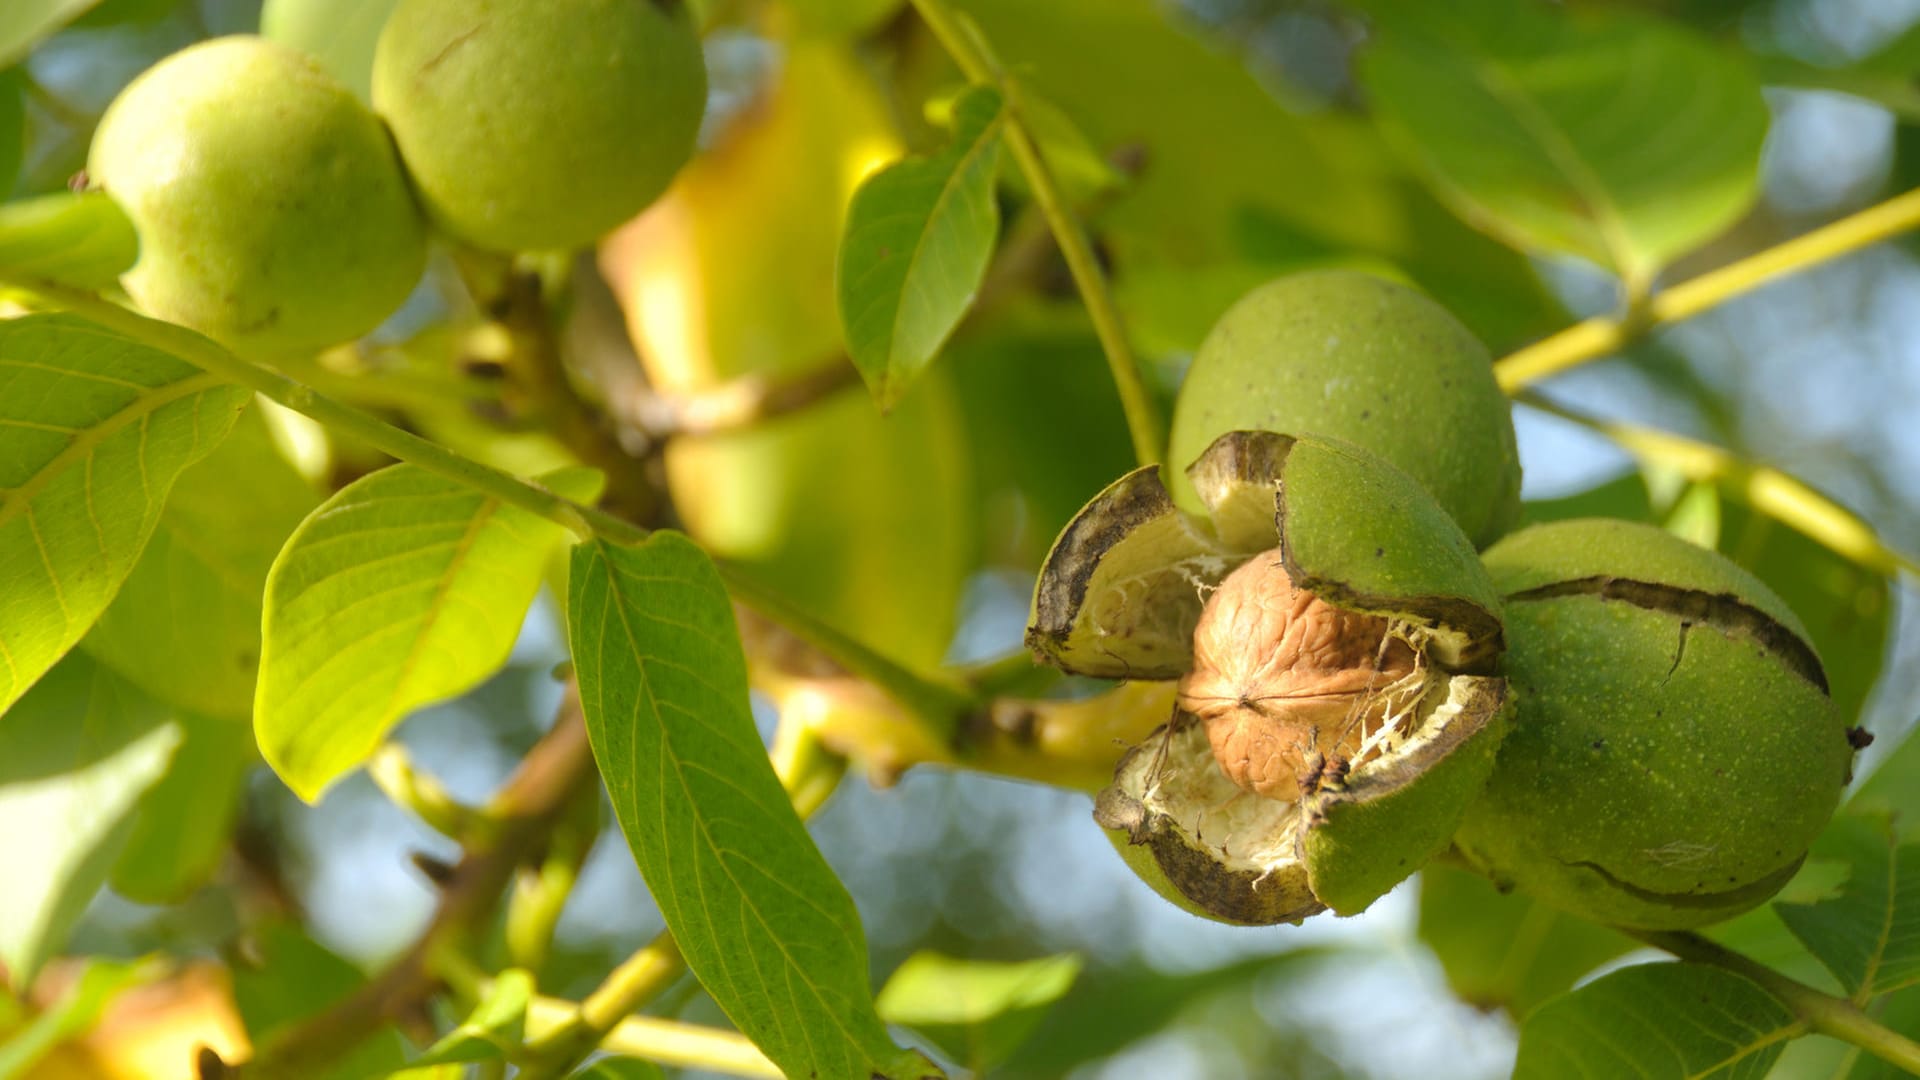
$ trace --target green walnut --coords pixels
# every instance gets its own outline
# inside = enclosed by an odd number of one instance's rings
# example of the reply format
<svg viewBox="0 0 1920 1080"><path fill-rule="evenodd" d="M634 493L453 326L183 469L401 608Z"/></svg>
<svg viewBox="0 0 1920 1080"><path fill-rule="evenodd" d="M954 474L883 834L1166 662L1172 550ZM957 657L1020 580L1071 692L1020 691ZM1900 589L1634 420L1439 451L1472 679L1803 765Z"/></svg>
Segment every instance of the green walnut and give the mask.
<svg viewBox="0 0 1920 1080"><path fill-rule="evenodd" d="M1721 556L1651 526L1610 520L1575 520L1522 529L1486 552L1485 563L1504 597L1509 647L1504 666L1516 699L1512 724L1483 797L1469 810L1456 842L1460 852L1490 878L1592 921L1638 929L1678 929L1714 922L1758 905L1785 885L1834 810L1850 772L1853 749L1806 631L1790 609L1757 579Z"/></svg>
<svg viewBox="0 0 1920 1080"><path fill-rule="evenodd" d="M1356 446L1331 439L1248 431L1223 434L1186 471L1204 514L1177 509L1154 466L1137 470L1108 487L1075 517L1051 550L1037 586L1027 641L1041 659L1079 675L1178 682L1170 722L1125 754L1094 812L1132 868L1161 894L1193 912L1233 924L1296 922L1323 910L1356 914L1441 851L1493 766L1505 687L1494 671L1503 644L1496 593L1467 538L1427 492L1401 471Z"/></svg>
<svg viewBox="0 0 1920 1080"><path fill-rule="evenodd" d="M656 0L402 0L381 33L375 53L372 90L375 109L386 118L430 216L447 234L478 247L503 251L568 248L590 243L638 213L661 194L691 154L704 109L706 78L700 44L684 5Z"/></svg>
<svg viewBox="0 0 1920 1080"><path fill-rule="evenodd" d="M1178 398L1172 422L1170 462L1191 461L1222 432L1245 429L1324 434L1358 444L1405 471L1429 491L1479 547L1493 542L1518 519L1520 474L1510 407L1494 380L1490 356L1476 337L1445 309L1413 288L1359 272L1332 270L1296 273L1262 285L1243 297L1217 321L1195 355ZM1177 475L1170 480L1177 504L1198 510L1190 484Z"/></svg>
<svg viewBox="0 0 1920 1080"><path fill-rule="evenodd" d="M122 283L140 307L161 318L192 327L242 351L275 354L310 351L353 339L376 327L403 302L424 271L427 231L386 132L376 115L313 62L296 52L253 36L235 36L203 42L166 58L133 81L107 109L96 131L88 162L88 179L124 207L140 238L139 258Z"/></svg>

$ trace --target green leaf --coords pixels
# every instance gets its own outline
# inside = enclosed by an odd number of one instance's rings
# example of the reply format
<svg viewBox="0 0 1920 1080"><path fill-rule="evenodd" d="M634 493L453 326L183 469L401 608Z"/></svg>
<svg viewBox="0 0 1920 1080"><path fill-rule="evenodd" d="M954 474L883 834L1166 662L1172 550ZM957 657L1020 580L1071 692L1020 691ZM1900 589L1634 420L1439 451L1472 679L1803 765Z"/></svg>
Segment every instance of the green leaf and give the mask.
<svg viewBox="0 0 1920 1080"><path fill-rule="evenodd" d="M148 904L177 903L206 883L220 866L230 840L249 766L255 761L251 732L243 723L181 711L174 716L182 738L163 777L142 798L133 817L130 835L111 873L111 886L125 898Z"/></svg>
<svg viewBox="0 0 1920 1080"><path fill-rule="evenodd" d="M296 48L312 57L363 100L370 102L371 77L376 41L398 0L266 0L260 11L260 32L263 37Z"/></svg>
<svg viewBox="0 0 1920 1080"><path fill-rule="evenodd" d="M1522 1027L1514 1080L1562 1080L1566 1077L1714 1080L1765 1077L1786 1042L1805 1030L1785 1004L1742 976L1718 968L1678 963L1658 963L1628 967L1539 1007Z"/></svg>
<svg viewBox="0 0 1920 1080"><path fill-rule="evenodd" d="M100 0L10 0L0 7L0 68L10 67L28 53L43 39L91 9Z"/></svg>
<svg viewBox="0 0 1920 1080"><path fill-rule="evenodd" d="M904 0L785 0L784 6L791 14L795 31L800 35L830 37L853 37L867 32L899 10Z"/></svg>
<svg viewBox="0 0 1920 1080"><path fill-rule="evenodd" d="M409 1063L409 1067L392 1074L397 1077L410 1076L415 1070L429 1066L508 1059L523 1046L527 1007L535 989L532 975L523 969L507 969L498 975L466 1021L437 1041L421 1056Z"/></svg>
<svg viewBox="0 0 1920 1080"><path fill-rule="evenodd" d="M269 570L288 537L321 500L279 452L260 409L244 414L231 435L202 461L181 472L146 550L81 646L150 694L184 710L245 722L251 717L260 655L263 597Z"/></svg>
<svg viewBox="0 0 1920 1080"><path fill-rule="evenodd" d="M929 950L913 954L897 968L876 998L876 1010L884 1020L916 1029L978 1073L998 1065L1031 1035L1048 1010L1072 988L1084 964L1076 953L1023 962L1007 963L952 958Z"/></svg>
<svg viewBox="0 0 1920 1080"><path fill-rule="evenodd" d="M250 395L177 359L70 316L50 315L0 322L0 710L4 710L84 634L112 598L147 542L174 479L183 468L207 454L228 432Z"/></svg>
<svg viewBox="0 0 1920 1080"><path fill-rule="evenodd" d="M952 142L932 157L904 159L867 178L852 199L836 272L838 305L851 357L883 410L896 405L918 373L932 360L965 313L984 276L1000 224L994 192L1005 112L998 90L974 86L954 104Z"/></svg>
<svg viewBox="0 0 1920 1080"><path fill-rule="evenodd" d="M1419 934L1441 963L1450 987L1459 998L1481 1009L1501 1008L1517 1019L1523 1019L1541 1003L1572 988L1576 981L1602 964L1634 950L1636 943L1618 932L1558 912L1518 892L1501 892L1481 876L1436 863L1421 870Z"/></svg>
<svg viewBox="0 0 1920 1080"><path fill-rule="evenodd" d="M119 993L150 978L155 969L151 964L118 962L90 958L70 987L51 1005L0 1043L0 1080L28 1080L33 1075L28 1072L45 1054L61 1043L91 1028L104 1010Z"/></svg>
<svg viewBox="0 0 1920 1080"><path fill-rule="evenodd" d="M334 781L365 761L388 731L411 710L470 690L504 663L537 590L548 551L564 537L562 527L416 466L397 465L363 478L337 493L303 522L274 563L267 585L263 648L254 713L255 735L265 759L295 793L312 802ZM570 469L546 479L559 492L590 497L599 474Z"/></svg>
<svg viewBox="0 0 1920 1080"><path fill-rule="evenodd" d="M727 592L706 553L678 533L660 532L636 548L595 540L575 547L570 570L569 637L592 749L633 856L692 971L737 1027L789 1076L918 1078L935 1072L925 1061L894 1046L871 1005L865 938L852 900L813 844L774 772L749 710L745 664Z"/></svg>
<svg viewBox="0 0 1920 1080"><path fill-rule="evenodd" d="M288 923L272 923L256 929L250 938L251 954L259 962L250 966L236 966L233 975L234 999L252 1045L260 1048L286 1028L299 1023L357 991L367 980L359 970ZM325 1073L302 1080L364 1080L368 1077L385 1075L406 1066L407 1043L391 1025L382 1026L343 1054Z"/></svg>
<svg viewBox="0 0 1920 1080"><path fill-rule="evenodd" d="M0 266L17 278L41 280L86 289L101 289L112 285L137 260L139 240L131 222L119 206L103 192L77 194L59 193L0 205Z"/></svg>
<svg viewBox="0 0 1920 1080"><path fill-rule="evenodd" d="M1364 79L1383 130L1407 160L1463 218L1518 248L1574 254L1613 268L1639 296L1663 266L1725 229L1753 202L1768 114L1757 79L1734 57L1668 20L1614 11L1575 18L1526 0L1462 4L1377 0L1378 36L1364 59Z"/></svg>
<svg viewBox="0 0 1920 1080"><path fill-rule="evenodd" d="M25 127L24 82L21 72L17 69L0 71L0 202L4 202L16 183L25 151Z"/></svg>
<svg viewBox="0 0 1920 1080"><path fill-rule="evenodd" d="M9 868L0 882L0 958L15 985L29 985L42 963L61 946L74 921L103 884L128 837L136 802L164 773L181 737L162 709L115 675L79 654L56 666L0 720L0 820L11 824L0 832L0 864Z"/></svg>
<svg viewBox="0 0 1920 1080"><path fill-rule="evenodd" d="M570 1080L660 1080L664 1075L658 1065L641 1059L629 1057L610 1057L601 1059L588 1065L571 1075Z"/></svg>
<svg viewBox="0 0 1920 1080"><path fill-rule="evenodd" d="M1846 816L1835 821L1817 842L1813 857L1841 860L1850 873L1838 896L1812 904L1778 903L1774 910L1795 936L1826 966L1857 1001L1920 983L1920 844L1899 844L1888 820Z"/></svg>
<svg viewBox="0 0 1920 1080"><path fill-rule="evenodd" d="M983 30L1005 67L1022 79L1022 120L1028 86L1060 105L1101 150L1139 152L1147 166L1099 210L1100 239L1114 260L1117 283L1145 270L1166 276L1207 271L1229 262L1368 255L1398 264L1500 352L1557 328L1563 319L1522 257L1464 225L1402 171L1369 120L1343 108L1294 109L1245 63L1230 62L1246 53L1246 42L1208 40L1182 7L1151 0L954 0ZM1255 231L1292 240L1282 256L1270 242L1253 251Z"/></svg>

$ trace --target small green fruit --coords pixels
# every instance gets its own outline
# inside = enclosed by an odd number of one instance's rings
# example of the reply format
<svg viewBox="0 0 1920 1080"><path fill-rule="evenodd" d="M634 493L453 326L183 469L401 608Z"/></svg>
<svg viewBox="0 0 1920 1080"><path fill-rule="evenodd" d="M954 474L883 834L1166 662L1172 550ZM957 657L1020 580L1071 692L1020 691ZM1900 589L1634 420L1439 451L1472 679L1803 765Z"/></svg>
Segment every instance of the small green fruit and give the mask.
<svg viewBox="0 0 1920 1080"><path fill-rule="evenodd" d="M1493 378L1491 360L1484 346L1445 309L1414 289L1363 273L1338 270L1298 273L1267 283L1242 298L1218 320L1194 357L1175 407L1169 461L1193 461L1219 434L1244 429L1329 435L1359 445L1408 473L1431 493L1477 546L1485 546L1506 531L1518 517L1520 472L1509 404ZM1198 509L1191 486L1177 473L1170 479L1175 501L1185 509Z"/></svg>
<svg viewBox="0 0 1920 1080"><path fill-rule="evenodd" d="M374 61L372 100L389 124L430 215L448 234L479 247L504 251L569 248L592 242L655 201L691 154L705 104L706 78L699 40L682 5L650 0L403 0L381 33Z"/></svg>
<svg viewBox="0 0 1920 1080"><path fill-rule="evenodd" d="M1221 921L1251 924L1295 922L1324 909L1353 915L1439 852L1493 765L1505 682L1491 673L1502 645L1496 594L1470 543L1430 495L1405 474L1356 446L1323 438L1238 431L1221 436L1187 472L1207 516L1191 516L1173 506L1154 466L1134 471L1097 496L1064 531L1049 556L1036 592L1028 643L1044 660L1081 675L1179 681L1173 720L1123 757L1094 812L1140 877L1184 908Z"/></svg>
<svg viewBox="0 0 1920 1080"><path fill-rule="evenodd" d="M347 90L301 54L255 37L237 36L206 41L168 57L133 81L108 108L96 132L88 163L89 178L125 208L140 237L140 257L122 283L143 310L208 334L239 350L272 354L315 350L357 337L378 325L403 302L424 269L426 229L381 121Z"/></svg>
<svg viewBox="0 0 1920 1080"><path fill-rule="evenodd" d="M1807 633L1789 608L1759 581L1723 557L1649 525L1580 519L1537 526L1512 535L1485 553L1488 568L1505 597L1509 646L1505 668L1516 698L1512 724L1483 797L1471 807L1455 843L1491 879L1596 922L1642 929L1688 928L1726 918L1761 903L1787 883L1831 815L1848 778L1853 751Z"/></svg>

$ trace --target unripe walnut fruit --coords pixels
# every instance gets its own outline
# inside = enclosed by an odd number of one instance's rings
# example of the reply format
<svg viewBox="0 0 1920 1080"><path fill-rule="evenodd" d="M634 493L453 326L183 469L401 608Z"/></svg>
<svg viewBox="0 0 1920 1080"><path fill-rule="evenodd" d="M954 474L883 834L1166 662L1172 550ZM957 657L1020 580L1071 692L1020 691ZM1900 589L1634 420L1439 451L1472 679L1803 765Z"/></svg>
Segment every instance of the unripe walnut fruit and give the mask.
<svg viewBox="0 0 1920 1080"><path fill-rule="evenodd" d="M493 250L561 249L588 244L635 215L661 194L691 154L705 105L706 79L700 44L684 6L653 0L402 0L383 30L375 54L372 91L375 108L386 118L430 216L450 236Z"/></svg>
<svg viewBox="0 0 1920 1080"><path fill-rule="evenodd" d="M96 132L88 161L88 178L124 208L140 237L139 259L122 283L140 307L161 318L189 326L244 351L270 354L309 351L352 339L374 328L402 303L424 270L426 228L380 119L312 61L292 50L255 37L235 36L205 42L171 55L134 80L109 106Z"/></svg>
<svg viewBox="0 0 1920 1080"><path fill-rule="evenodd" d="M1168 461L1191 462L1224 432L1242 429L1332 436L1360 446L1408 473L1435 498L1477 546L1483 547L1504 533L1518 517L1520 471L1509 404L1494 380L1490 357L1482 343L1446 309L1413 288L1353 270L1326 270L1287 275L1252 290L1220 317L1194 356L1174 409ZM1199 506L1187 478L1170 469L1169 485L1177 504L1193 512Z"/></svg>
<svg viewBox="0 0 1920 1080"><path fill-rule="evenodd" d="M1178 681L1173 717L1122 758L1093 815L1140 878L1173 902L1208 918L1237 923L1296 922L1325 909L1348 915L1363 910L1444 847L1493 764L1505 687L1493 669L1502 646L1497 596L1470 542L1430 495L1403 472L1350 443L1261 432L1227 432L1187 469L1205 515L1176 508L1153 465L1123 476L1083 508L1055 543L1039 578L1027 641L1043 660L1080 675Z"/></svg>
<svg viewBox="0 0 1920 1080"><path fill-rule="evenodd" d="M1727 918L1764 901L1785 885L1832 814L1848 778L1854 750L1803 626L1780 599L1750 574L1719 555L1649 525L1596 519L1559 522L1521 530L1486 552L1486 565L1505 597L1509 650L1504 664L1515 698L1512 724L1484 794L1468 811L1455 846L1498 884L1515 886L1552 905L1598 922L1643 929L1686 928Z"/></svg>

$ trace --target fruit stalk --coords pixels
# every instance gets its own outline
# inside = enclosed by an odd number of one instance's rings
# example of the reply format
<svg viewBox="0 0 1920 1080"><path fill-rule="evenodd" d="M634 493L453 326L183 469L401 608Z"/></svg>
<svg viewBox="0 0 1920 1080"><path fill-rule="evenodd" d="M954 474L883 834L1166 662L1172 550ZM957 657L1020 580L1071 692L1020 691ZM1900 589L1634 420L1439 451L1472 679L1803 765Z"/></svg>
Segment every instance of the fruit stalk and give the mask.
<svg viewBox="0 0 1920 1080"><path fill-rule="evenodd" d="M1638 932L1631 936L1686 961L1716 966L1748 978L1786 1004L1809 1030L1852 1044L1909 1073L1920 1074L1920 1043L1889 1029L1864 1012L1856 1002L1825 993L1797 981L1693 932Z"/></svg>

